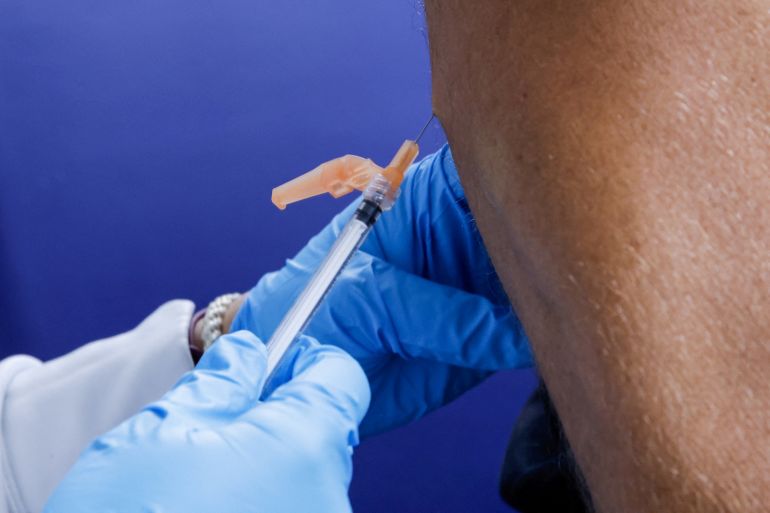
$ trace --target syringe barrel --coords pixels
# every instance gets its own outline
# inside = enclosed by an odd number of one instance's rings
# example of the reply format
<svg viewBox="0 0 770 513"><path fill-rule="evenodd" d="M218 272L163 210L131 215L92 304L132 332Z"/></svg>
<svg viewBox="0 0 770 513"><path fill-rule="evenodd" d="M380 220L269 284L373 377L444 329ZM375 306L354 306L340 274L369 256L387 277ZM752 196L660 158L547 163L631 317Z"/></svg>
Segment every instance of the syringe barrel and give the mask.
<svg viewBox="0 0 770 513"><path fill-rule="evenodd" d="M371 200L364 198L353 216L344 227L328 253L275 331L267 344L268 360L267 364L268 384L265 388L269 392L272 388L269 384L273 374L292 343L303 331L344 267L363 242L381 212L379 206Z"/></svg>

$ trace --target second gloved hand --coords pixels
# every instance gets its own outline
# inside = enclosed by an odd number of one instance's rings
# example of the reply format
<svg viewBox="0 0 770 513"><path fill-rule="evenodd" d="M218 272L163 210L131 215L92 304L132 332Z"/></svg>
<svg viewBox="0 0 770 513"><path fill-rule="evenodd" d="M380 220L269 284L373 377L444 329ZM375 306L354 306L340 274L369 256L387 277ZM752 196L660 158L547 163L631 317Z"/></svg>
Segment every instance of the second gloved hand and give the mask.
<svg viewBox="0 0 770 513"><path fill-rule="evenodd" d="M413 167L401 186L401 195L392 210L383 214L359 252L350 261L305 332L340 346L357 359L367 373L372 389L372 405L360 428L364 436L400 426L448 402L498 369L532 366L527 339L503 291L468 208L448 146ZM267 340L328 251L358 203L357 199L279 271L267 275L251 290L233 322L232 329L248 329Z"/></svg>
<svg viewBox="0 0 770 513"><path fill-rule="evenodd" d="M366 410L370 397L365 375L355 360L336 347L322 345L304 336L292 353L293 362L284 368L290 375L275 375L281 384L266 401L259 400L266 375L266 352L263 343L247 331L222 336L203 357L196 369L186 374L168 394L96 441L82 455L51 497L44 511L50 513L82 511L95 512L252 512L291 513L308 511L343 512L351 510L347 494L352 472L352 446L357 444L357 427Z"/></svg>

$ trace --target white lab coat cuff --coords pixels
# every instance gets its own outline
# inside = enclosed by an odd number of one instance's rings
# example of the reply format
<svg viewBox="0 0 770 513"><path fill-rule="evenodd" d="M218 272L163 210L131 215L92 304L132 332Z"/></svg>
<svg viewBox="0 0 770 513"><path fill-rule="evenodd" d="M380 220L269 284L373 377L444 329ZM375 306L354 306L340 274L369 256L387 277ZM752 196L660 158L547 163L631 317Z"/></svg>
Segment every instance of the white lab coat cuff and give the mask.
<svg viewBox="0 0 770 513"><path fill-rule="evenodd" d="M116 426L137 412L145 405L160 398L193 364L188 345L188 326L194 310L192 301L178 300L164 304L134 329L126 333L88 344L67 355L43 364L30 357L13 357L0 363L0 471L5 490L0 489L0 513L5 506L13 513L36 513L41 511L47 499L81 453L94 438Z"/></svg>
<svg viewBox="0 0 770 513"><path fill-rule="evenodd" d="M0 513L8 513L20 511L22 507L22 503L10 465L5 440L3 435L5 418L2 414L5 406L5 395L4 391L8 389L9 385L16 375L34 366L43 365L38 359L24 355L8 357L0 362Z"/></svg>

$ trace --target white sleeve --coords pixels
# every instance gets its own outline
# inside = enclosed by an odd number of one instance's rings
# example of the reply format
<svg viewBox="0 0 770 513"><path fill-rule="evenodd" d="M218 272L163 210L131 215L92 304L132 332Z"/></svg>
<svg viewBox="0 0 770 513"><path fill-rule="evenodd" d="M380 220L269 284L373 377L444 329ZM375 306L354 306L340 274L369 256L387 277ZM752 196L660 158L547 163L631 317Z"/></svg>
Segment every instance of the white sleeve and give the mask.
<svg viewBox="0 0 770 513"><path fill-rule="evenodd" d="M88 344L67 355L45 363L27 356L15 356L0 362L0 513L39 513L49 496L85 447L97 436L109 430L140 410L142 406L161 397L193 364L188 345L187 329L195 307L190 301L178 300L165 303L133 330L120 335Z"/></svg>

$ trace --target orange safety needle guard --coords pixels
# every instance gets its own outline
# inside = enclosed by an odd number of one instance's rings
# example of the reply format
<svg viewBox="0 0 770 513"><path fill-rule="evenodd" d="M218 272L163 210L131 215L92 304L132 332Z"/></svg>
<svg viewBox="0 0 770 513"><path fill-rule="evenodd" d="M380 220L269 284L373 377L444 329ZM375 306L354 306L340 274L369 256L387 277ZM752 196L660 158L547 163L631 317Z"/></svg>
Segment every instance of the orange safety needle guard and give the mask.
<svg viewBox="0 0 770 513"><path fill-rule="evenodd" d="M390 183L392 191L397 191L409 166L413 163L419 152L419 147L415 141L407 140L402 145L388 166L384 169L369 159L352 155L348 155L331 160L320 165L312 170L273 189L272 194L272 201L281 211L288 205L308 198L327 193L336 198L341 197L355 190L364 191L372 178L376 174L382 174Z"/></svg>

